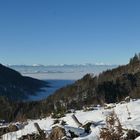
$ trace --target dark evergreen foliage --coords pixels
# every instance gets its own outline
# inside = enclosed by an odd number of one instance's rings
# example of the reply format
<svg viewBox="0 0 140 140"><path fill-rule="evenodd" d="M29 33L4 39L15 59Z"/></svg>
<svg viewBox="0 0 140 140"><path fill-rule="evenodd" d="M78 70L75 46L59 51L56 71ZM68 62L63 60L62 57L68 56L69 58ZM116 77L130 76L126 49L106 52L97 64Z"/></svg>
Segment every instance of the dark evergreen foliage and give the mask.
<svg viewBox="0 0 140 140"><path fill-rule="evenodd" d="M131 59L129 64L123 66L119 66L119 67L112 70L108 70L102 73L98 76L94 76L89 74L86 75L81 79L77 81L73 84L58 90L52 95L50 96L46 99L38 102L20 103L15 103L13 104L9 102L5 99L6 100L2 103L5 107L5 112L4 109L0 110L0 118L5 119L3 117L6 112L9 112L9 117L7 117L8 120L12 120L19 117L20 116L24 115L28 118L38 118L43 116L44 117L51 114L53 111L56 115L60 114L64 114L67 110L72 109L82 109L84 105L85 106L92 105L96 105L100 104L102 105L105 103L112 103L119 102L123 100L128 96L132 98L140 98L140 58L138 54L137 56L135 56Z"/></svg>
<svg viewBox="0 0 140 140"><path fill-rule="evenodd" d="M41 89L39 88L46 86L46 83L43 81L42 81L28 77L25 77L23 76L19 73L11 69L0 64L0 96L4 96L11 100L23 100L29 97L27 96L30 95L34 94L39 90Z"/></svg>

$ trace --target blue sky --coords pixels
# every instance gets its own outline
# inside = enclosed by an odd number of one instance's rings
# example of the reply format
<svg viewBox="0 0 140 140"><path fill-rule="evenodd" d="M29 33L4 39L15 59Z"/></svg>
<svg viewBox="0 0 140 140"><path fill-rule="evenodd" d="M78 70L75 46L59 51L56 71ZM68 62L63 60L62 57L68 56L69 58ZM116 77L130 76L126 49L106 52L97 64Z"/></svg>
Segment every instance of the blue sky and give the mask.
<svg viewBox="0 0 140 140"><path fill-rule="evenodd" d="M0 3L0 62L6 64L35 64L33 63L42 64L73 64L94 63L98 63L102 62L108 64L124 64L128 62L130 57L132 57L136 52L140 52L140 7L139 9L140 1L138 0L1 0Z"/></svg>

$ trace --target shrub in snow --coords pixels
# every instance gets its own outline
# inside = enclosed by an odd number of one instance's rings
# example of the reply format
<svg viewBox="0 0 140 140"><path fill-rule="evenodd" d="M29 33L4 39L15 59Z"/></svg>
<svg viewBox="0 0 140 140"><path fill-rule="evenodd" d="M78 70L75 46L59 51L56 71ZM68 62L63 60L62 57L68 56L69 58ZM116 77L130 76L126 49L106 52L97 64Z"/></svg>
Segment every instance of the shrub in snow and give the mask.
<svg viewBox="0 0 140 140"><path fill-rule="evenodd" d="M125 98L125 102L129 103L131 99L129 95L128 97Z"/></svg>
<svg viewBox="0 0 140 140"><path fill-rule="evenodd" d="M16 121L19 122L27 122L27 118L26 115L19 114L18 116L17 114Z"/></svg>
<svg viewBox="0 0 140 140"><path fill-rule="evenodd" d="M55 120L54 121L54 125L57 124L61 123L59 122L61 121L57 119Z"/></svg>
<svg viewBox="0 0 140 140"><path fill-rule="evenodd" d="M66 140L65 136L66 138L66 134L65 129L57 126L53 128L51 133L50 134L48 138L45 139L48 140L63 140L61 139L65 140L64 139Z"/></svg>
<svg viewBox="0 0 140 140"><path fill-rule="evenodd" d="M62 127L63 126L67 125L67 124L63 119L61 122Z"/></svg>
<svg viewBox="0 0 140 140"><path fill-rule="evenodd" d="M124 135L123 130L121 124L118 117L117 116L114 111L106 118L106 128L102 128L101 132L100 133L100 138L104 140L123 140L123 133Z"/></svg>
<svg viewBox="0 0 140 140"><path fill-rule="evenodd" d="M55 110L52 114L52 118L59 118L57 119L64 117L65 117L66 109L64 107L60 107L60 108Z"/></svg>

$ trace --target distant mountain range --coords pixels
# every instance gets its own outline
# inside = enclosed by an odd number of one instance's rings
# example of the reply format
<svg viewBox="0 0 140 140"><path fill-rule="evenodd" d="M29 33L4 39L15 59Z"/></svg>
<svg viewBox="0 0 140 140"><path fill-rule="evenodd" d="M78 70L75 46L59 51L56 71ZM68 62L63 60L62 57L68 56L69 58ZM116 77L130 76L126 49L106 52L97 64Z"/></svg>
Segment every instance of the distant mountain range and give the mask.
<svg viewBox="0 0 140 140"><path fill-rule="evenodd" d="M43 79L62 79L60 78L67 79L74 79L76 80L82 78L85 74L89 73L93 73L98 75L100 73L106 70L115 68L118 65L106 65L86 64L80 64L68 65L64 64L62 65L47 65L49 66L41 65L35 65L31 66L27 65L9 65L9 67L23 74L24 75L28 76L32 76L36 78ZM33 74L40 75L38 74L43 74L43 76L36 76ZM46 75L46 76L44 75L45 73Z"/></svg>
<svg viewBox="0 0 140 140"><path fill-rule="evenodd" d="M14 66L18 66L21 67L19 66L28 67L57 67L70 66L111 66L112 65L113 66L117 64L112 64L98 63L94 63L96 64L90 63L86 63L84 64L57 64L47 65L39 64L27 65L23 64L19 65L21 64L15 65L7 64L6 66L10 67Z"/></svg>

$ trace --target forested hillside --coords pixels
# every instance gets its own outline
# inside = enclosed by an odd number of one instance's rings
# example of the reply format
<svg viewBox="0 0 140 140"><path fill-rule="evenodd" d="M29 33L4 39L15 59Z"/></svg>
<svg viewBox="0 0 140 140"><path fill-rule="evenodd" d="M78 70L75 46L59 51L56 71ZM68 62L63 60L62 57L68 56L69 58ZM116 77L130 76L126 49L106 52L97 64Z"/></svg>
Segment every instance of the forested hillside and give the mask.
<svg viewBox="0 0 140 140"><path fill-rule="evenodd" d="M105 103L112 103L119 102L123 100L128 96L132 98L140 98L140 59L139 55L136 55L131 59L129 64L123 66L119 66L119 67L112 70L109 70L102 73L98 76L96 76L89 74L86 75L81 79L77 81L73 84L66 87L64 87L58 90L52 95L50 96L46 99L38 102L34 102L24 103L13 104L11 109L12 111L10 119L16 118L20 118L21 116L25 116L28 118L34 118L43 117L49 115L53 112L55 115L60 114L62 115L70 109L82 109L84 105L85 106L91 105L95 105L99 104L102 105Z"/></svg>
<svg viewBox="0 0 140 140"><path fill-rule="evenodd" d="M47 84L43 81L35 79L29 77L25 77L21 75L21 74L16 71L9 68L5 66L0 64L0 96L2 96L6 97L11 100L16 101L23 100L27 99L29 95L35 95L37 91L39 91L41 88L46 86Z"/></svg>

